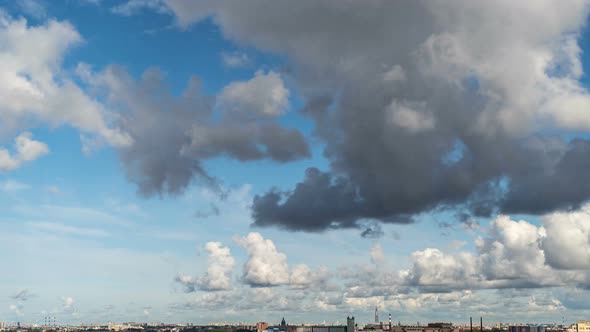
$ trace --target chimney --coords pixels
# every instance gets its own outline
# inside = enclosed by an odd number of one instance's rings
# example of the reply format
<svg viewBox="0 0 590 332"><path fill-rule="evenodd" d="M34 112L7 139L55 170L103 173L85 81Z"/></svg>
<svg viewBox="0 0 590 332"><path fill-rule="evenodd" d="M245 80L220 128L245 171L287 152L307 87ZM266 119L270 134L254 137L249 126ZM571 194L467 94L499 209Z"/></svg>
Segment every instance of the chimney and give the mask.
<svg viewBox="0 0 590 332"><path fill-rule="evenodd" d="M473 332L473 326L472 317L470 317L470 332Z"/></svg>
<svg viewBox="0 0 590 332"><path fill-rule="evenodd" d="M389 331L391 332L392 330L392 323L391 314L389 314Z"/></svg>
<svg viewBox="0 0 590 332"><path fill-rule="evenodd" d="M480 315L480 332L483 332L483 319Z"/></svg>

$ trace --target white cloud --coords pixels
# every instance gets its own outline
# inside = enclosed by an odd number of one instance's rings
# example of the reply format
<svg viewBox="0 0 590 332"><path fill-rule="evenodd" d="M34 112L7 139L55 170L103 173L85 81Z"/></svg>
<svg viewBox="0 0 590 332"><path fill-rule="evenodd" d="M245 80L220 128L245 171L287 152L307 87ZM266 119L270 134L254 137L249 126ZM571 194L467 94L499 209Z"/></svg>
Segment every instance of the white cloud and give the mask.
<svg viewBox="0 0 590 332"><path fill-rule="evenodd" d="M73 306L75 302L75 301L72 297L68 296L69 297L63 297L61 298L62 302L62 305L63 309L71 309Z"/></svg>
<svg viewBox="0 0 590 332"><path fill-rule="evenodd" d="M0 12L0 42L4 46L0 52L0 114L3 120L0 130L9 131L17 130L30 120L37 121L53 126L67 124L89 134L96 135L101 139L115 146L125 146L131 144L130 137L116 128L112 128L109 124L115 116L111 114L98 102L85 94L61 68L61 63L66 51L82 41L82 37L70 23L50 20L40 26L29 26L27 21L23 18L16 20Z"/></svg>
<svg viewBox="0 0 590 332"><path fill-rule="evenodd" d="M70 223L79 222L100 224L102 225L107 224L119 226L129 226L132 224L128 220L118 215L105 212L104 209L97 209L85 207L73 206L66 206L46 204L40 205L18 205L14 207L14 211L28 217L34 217L38 219L49 219L57 221L61 221Z"/></svg>
<svg viewBox="0 0 590 332"><path fill-rule="evenodd" d="M176 281L183 285L185 292L192 292L198 289L206 291L215 291L228 290L232 289L232 276L235 262L228 247L223 247L220 242L209 242L204 246L208 254L208 261L207 272L201 277L196 278L185 275L178 275Z"/></svg>
<svg viewBox="0 0 590 332"><path fill-rule="evenodd" d="M24 315L23 308L24 310L24 306L22 303L18 303L16 304L11 304L9 305L9 309L15 313L15 315L19 316L23 316Z"/></svg>
<svg viewBox="0 0 590 332"><path fill-rule="evenodd" d="M263 238L261 234L256 232L252 232L244 237L235 238L236 243L246 249L248 253L248 259L243 267L242 279L245 283L255 287L284 285L289 284L290 279L289 268L287 262L287 256L277 250L272 240Z"/></svg>
<svg viewBox="0 0 590 332"><path fill-rule="evenodd" d="M12 155L7 149L0 148L0 170L5 171L13 170L19 167L23 164L34 160L49 153L49 148L45 143L38 141L32 140L32 134L28 132L24 132L15 138L15 142L14 147L15 151Z"/></svg>
<svg viewBox="0 0 590 332"><path fill-rule="evenodd" d="M389 115L392 123L411 132L418 132L426 130L433 129L435 125L435 120L432 114L427 111L425 103L414 103L393 101L389 106Z"/></svg>
<svg viewBox="0 0 590 332"><path fill-rule="evenodd" d="M307 286L312 282L313 274L312 270L308 266L304 264L297 264L292 267L290 277L290 284L298 286Z"/></svg>
<svg viewBox="0 0 590 332"><path fill-rule="evenodd" d="M49 222L30 222L26 224L32 228L41 231L51 233L69 235L83 236L100 237L106 237L111 234L101 229L88 228L84 228L66 225L65 224Z"/></svg>
<svg viewBox="0 0 590 332"><path fill-rule="evenodd" d="M14 192L29 189L31 186L27 184L12 180L8 179L10 180L4 180L6 181L0 183L0 191L7 192Z"/></svg>
<svg viewBox="0 0 590 332"><path fill-rule="evenodd" d="M53 185L49 185L51 186L46 186L45 189L48 192L53 194L57 194L61 193L59 186Z"/></svg>
<svg viewBox="0 0 590 332"><path fill-rule="evenodd" d="M127 16L133 15L147 9L152 10L159 13L168 13L169 11L167 7L161 0L130 0L126 2L115 6L111 8L111 11L116 14Z"/></svg>
<svg viewBox="0 0 590 332"><path fill-rule="evenodd" d="M226 111L246 115L244 116L261 115L274 117L282 114L286 111L288 106L289 90L286 88L280 75L273 71L269 71L266 75L262 71L258 71L253 78L247 81L234 82L227 85L219 95L217 100L218 106Z"/></svg>
<svg viewBox="0 0 590 332"><path fill-rule="evenodd" d="M533 283L542 283L544 279L551 277L551 271L545 264L545 256L540 247L540 242L544 234L543 230L524 220L516 221L512 220L507 216L499 216L490 223L489 237L485 239L479 239L476 243L482 273L490 280L526 280Z"/></svg>
<svg viewBox="0 0 590 332"><path fill-rule="evenodd" d="M586 205L579 211L553 213L543 217L543 223L546 235L543 239L541 246L544 250L547 263L551 266L558 269L590 269L590 206Z"/></svg>
<svg viewBox="0 0 590 332"><path fill-rule="evenodd" d="M245 53L241 52L235 52L227 53L229 52L224 52L221 54L221 58L224 65L229 68L234 68L243 67L248 65L252 62L251 61L250 57Z"/></svg>
<svg viewBox="0 0 590 332"><path fill-rule="evenodd" d="M431 287L440 290L445 290L460 287L468 288L473 287L474 281L474 276L477 272L476 267L476 262L473 256L467 253L462 253L456 256L446 254L436 248L429 248L415 252L411 256L412 266L410 270L402 273L411 285Z"/></svg>
<svg viewBox="0 0 590 332"><path fill-rule="evenodd" d="M18 0L17 3L18 6L21 11L30 16L35 18L40 19L44 18L47 14L45 6L43 3L37 0Z"/></svg>
<svg viewBox="0 0 590 332"><path fill-rule="evenodd" d="M370 250L370 254L371 262L374 264L382 264L385 259L384 253L382 248L380 244L378 243L373 244L373 245Z"/></svg>
<svg viewBox="0 0 590 332"><path fill-rule="evenodd" d="M333 288L333 284L330 284L331 274L327 267L321 266L314 271L305 264L296 264L291 268L289 285L295 289L311 289L321 291L327 291Z"/></svg>

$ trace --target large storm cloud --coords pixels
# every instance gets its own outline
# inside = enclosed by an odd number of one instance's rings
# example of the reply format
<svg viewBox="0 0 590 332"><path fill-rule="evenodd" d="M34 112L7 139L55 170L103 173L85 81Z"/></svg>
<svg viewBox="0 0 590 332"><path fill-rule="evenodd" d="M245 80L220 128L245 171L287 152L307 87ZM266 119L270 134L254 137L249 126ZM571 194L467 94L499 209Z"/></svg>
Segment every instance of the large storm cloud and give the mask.
<svg viewBox="0 0 590 332"><path fill-rule="evenodd" d="M228 1L196 2L185 0L165 0L182 27L211 17L228 39L269 52L286 56L290 73L306 103L300 111L315 123L314 133L325 145L324 155L330 162L329 170L308 169L299 184L287 192L273 189L255 198L252 209L256 226L276 226L291 230L315 231L343 227L359 227L367 219L393 223L408 222L416 214L437 209L453 208L477 216L488 216L497 212L538 214L556 210L574 209L590 198L590 182L585 180L590 164L590 142L582 134L590 130L590 95L580 82L583 72L578 41L588 13L588 2L572 0L565 3L552 1L528 2L502 1L475 2L458 0L442 3L427 1L299 1L295 3L268 1L236 2Z"/></svg>

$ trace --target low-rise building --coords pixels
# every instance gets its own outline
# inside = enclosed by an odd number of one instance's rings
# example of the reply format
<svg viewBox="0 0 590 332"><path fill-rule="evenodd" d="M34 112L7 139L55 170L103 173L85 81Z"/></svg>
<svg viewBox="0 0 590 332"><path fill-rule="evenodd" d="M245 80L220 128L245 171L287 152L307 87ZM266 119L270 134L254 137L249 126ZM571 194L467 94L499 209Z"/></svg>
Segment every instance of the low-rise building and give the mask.
<svg viewBox="0 0 590 332"><path fill-rule="evenodd" d="M522 325L512 325L508 327L507 332L531 332L531 330L530 326Z"/></svg>
<svg viewBox="0 0 590 332"><path fill-rule="evenodd" d="M590 332L590 321L585 320L581 320L574 324L568 328L567 332Z"/></svg>

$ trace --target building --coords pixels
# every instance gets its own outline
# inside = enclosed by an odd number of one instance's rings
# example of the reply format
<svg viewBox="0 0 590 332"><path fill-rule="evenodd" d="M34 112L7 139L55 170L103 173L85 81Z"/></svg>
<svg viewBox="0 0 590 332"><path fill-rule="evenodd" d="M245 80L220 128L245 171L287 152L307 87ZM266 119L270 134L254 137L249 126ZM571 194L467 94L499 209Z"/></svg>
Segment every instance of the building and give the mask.
<svg viewBox="0 0 590 332"><path fill-rule="evenodd" d="M454 328L452 323L438 322L434 323L428 323L428 328L438 329L441 332L453 332Z"/></svg>
<svg viewBox="0 0 590 332"><path fill-rule="evenodd" d="M142 330L145 328L144 327L140 325L135 323L131 323L115 324L109 323L107 327L109 331L116 331L135 330Z"/></svg>
<svg viewBox="0 0 590 332"><path fill-rule="evenodd" d="M354 317L347 317L347 325L335 325L331 326L315 325L303 325L299 326L295 325L287 325L286 332L355 332L355 322Z"/></svg>
<svg viewBox="0 0 590 332"><path fill-rule="evenodd" d="M541 325L529 325L530 329L531 332L545 332L546 329L545 326ZM588 332L590 332L589 330Z"/></svg>
<svg viewBox="0 0 590 332"><path fill-rule="evenodd" d="M512 325L508 327L507 332L531 332L531 330L530 326L516 325Z"/></svg>
<svg viewBox="0 0 590 332"><path fill-rule="evenodd" d="M459 332L461 328L453 326L453 323L440 322L430 323L426 326L412 325L403 325L399 324L395 326L391 326L391 332Z"/></svg>
<svg viewBox="0 0 590 332"><path fill-rule="evenodd" d="M256 328L257 332L264 332L269 326L270 325L266 322L257 322L256 324Z"/></svg>
<svg viewBox="0 0 590 332"><path fill-rule="evenodd" d="M567 332L590 332L590 321L585 320L581 320L574 324L569 328L568 328Z"/></svg>
<svg viewBox="0 0 590 332"><path fill-rule="evenodd" d="M392 326L392 332L425 332L425 327L421 326L410 326L398 325L396 326ZM429 331L437 332L438 331L433 331L434 329L430 328Z"/></svg>

